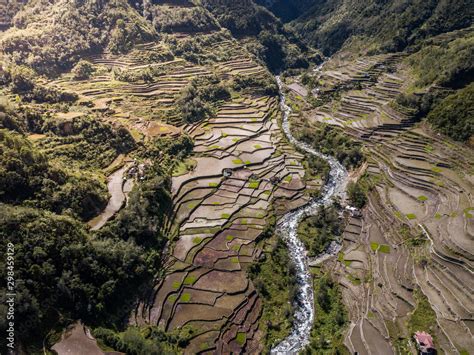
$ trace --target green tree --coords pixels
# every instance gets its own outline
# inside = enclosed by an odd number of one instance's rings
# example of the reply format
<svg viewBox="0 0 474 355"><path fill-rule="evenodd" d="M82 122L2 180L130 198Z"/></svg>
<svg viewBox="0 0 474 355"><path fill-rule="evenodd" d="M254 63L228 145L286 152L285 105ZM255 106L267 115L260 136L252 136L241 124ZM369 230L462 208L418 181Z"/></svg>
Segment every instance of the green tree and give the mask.
<svg viewBox="0 0 474 355"><path fill-rule="evenodd" d="M364 207L367 201L367 198L366 193L362 186L358 183L350 182L348 185L347 190L349 197L349 198L351 202L355 207L360 208Z"/></svg>
<svg viewBox="0 0 474 355"><path fill-rule="evenodd" d="M90 77L94 71L94 69L93 65L89 62L85 60L80 60L73 68L71 71L75 80L84 80L90 78Z"/></svg>

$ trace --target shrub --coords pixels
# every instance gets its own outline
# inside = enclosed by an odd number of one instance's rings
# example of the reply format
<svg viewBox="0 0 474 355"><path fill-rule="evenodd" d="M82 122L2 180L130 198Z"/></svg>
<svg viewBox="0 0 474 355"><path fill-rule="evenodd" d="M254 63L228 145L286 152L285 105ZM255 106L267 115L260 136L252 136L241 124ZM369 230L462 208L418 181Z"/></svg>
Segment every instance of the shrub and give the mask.
<svg viewBox="0 0 474 355"><path fill-rule="evenodd" d="M431 112L428 114L427 119L434 127L442 133L458 141L468 141L474 134L474 82L465 88L453 94L448 96L435 105Z"/></svg>
<svg viewBox="0 0 474 355"><path fill-rule="evenodd" d="M326 124L321 125L316 127L312 125L311 127L306 121L303 126L298 130L297 134L299 139L311 145L323 153L333 155L348 169L357 167L365 160L361 150L361 146L346 135L339 129Z"/></svg>
<svg viewBox="0 0 474 355"><path fill-rule="evenodd" d="M13 93L26 93L34 89L35 72L31 69L25 66L13 66L10 71L11 84L11 88Z"/></svg>
<svg viewBox="0 0 474 355"><path fill-rule="evenodd" d="M184 123L191 123L200 121L209 117L213 114L218 101L230 98L230 92L220 81L217 77L211 77L213 76L193 80L183 91L180 97L177 101L178 110Z"/></svg>
<svg viewBox="0 0 474 355"><path fill-rule="evenodd" d="M332 206L327 208L323 207L318 209L318 213L314 216L306 217L298 228L298 235L302 240L306 247L309 253L309 256L317 256L325 250L331 242L337 239L342 234L343 228L343 224L335 207Z"/></svg>
<svg viewBox="0 0 474 355"><path fill-rule="evenodd" d="M366 192L359 183L350 182L348 185L347 190L349 198L352 204L359 209L365 206L367 199Z"/></svg>
<svg viewBox="0 0 474 355"><path fill-rule="evenodd" d="M84 80L90 78L90 77L94 71L94 69L93 65L89 62L85 60L80 60L74 67L72 70L73 78L77 80Z"/></svg>

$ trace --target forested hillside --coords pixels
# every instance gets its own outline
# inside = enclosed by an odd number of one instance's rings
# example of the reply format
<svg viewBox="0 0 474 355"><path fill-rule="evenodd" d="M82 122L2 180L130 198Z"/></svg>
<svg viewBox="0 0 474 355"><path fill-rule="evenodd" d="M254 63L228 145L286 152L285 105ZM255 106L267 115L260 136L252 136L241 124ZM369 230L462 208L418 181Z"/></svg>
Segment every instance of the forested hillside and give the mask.
<svg viewBox="0 0 474 355"><path fill-rule="evenodd" d="M375 1L362 2L355 0L342 0L338 1L322 0L311 0L291 2L283 0L267 2L277 14L287 12L280 7L292 6L298 15L291 25L306 41L322 51L327 55L335 52L342 47L348 39L359 39L365 43L366 50L377 51L399 51L423 39L442 33L451 31L470 26L473 20L474 11L470 0L451 1L447 0L405 0Z"/></svg>

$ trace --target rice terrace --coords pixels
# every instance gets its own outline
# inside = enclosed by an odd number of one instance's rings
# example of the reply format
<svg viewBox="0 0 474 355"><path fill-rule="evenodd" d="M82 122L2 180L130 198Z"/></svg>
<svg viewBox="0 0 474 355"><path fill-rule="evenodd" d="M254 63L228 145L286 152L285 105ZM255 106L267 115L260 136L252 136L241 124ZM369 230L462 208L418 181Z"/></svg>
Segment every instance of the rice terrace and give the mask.
<svg viewBox="0 0 474 355"><path fill-rule="evenodd" d="M286 354L474 354L474 9L469 1L425 0L360 1L356 0L0 0L0 230L2 245L1 354Z"/></svg>

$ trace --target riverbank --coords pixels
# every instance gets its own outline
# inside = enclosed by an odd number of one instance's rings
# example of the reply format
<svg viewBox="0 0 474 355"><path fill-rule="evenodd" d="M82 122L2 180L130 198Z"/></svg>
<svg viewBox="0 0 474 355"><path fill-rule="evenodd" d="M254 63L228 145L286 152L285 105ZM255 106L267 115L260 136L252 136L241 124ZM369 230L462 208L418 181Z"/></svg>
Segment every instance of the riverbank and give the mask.
<svg viewBox="0 0 474 355"><path fill-rule="evenodd" d="M334 158L320 153L307 144L299 141L292 134L289 120L292 110L286 103L286 96L283 90L283 83L280 77L276 77L280 93L280 106L283 113L282 129L289 142L300 150L310 155L317 156L327 161L331 168L328 179L322 190L319 198L315 198L305 205L284 215L278 222L276 232L286 242L289 252L290 258L294 264L298 289L295 302L295 310L293 328L292 333L272 350L272 354L281 354L295 353L301 350L308 344L314 318L314 300L312 280L308 267L307 254L304 245L298 238L298 225L305 216L314 215L320 206L332 204L332 197L342 197L347 183L347 170Z"/></svg>

